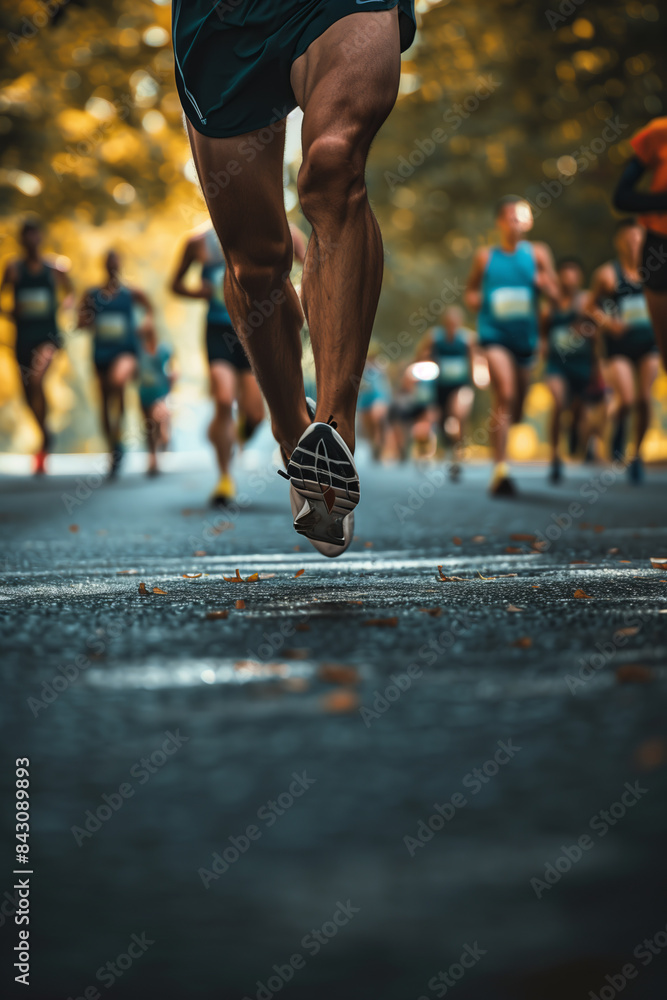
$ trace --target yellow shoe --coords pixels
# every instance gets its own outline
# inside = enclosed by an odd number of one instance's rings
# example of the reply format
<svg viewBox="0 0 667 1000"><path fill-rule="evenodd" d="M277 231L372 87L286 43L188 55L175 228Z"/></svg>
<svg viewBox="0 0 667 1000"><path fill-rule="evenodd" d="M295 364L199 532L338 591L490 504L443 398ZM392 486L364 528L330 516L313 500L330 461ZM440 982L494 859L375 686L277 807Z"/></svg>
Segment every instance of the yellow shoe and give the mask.
<svg viewBox="0 0 667 1000"><path fill-rule="evenodd" d="M505 462L499 462L495 467L489 489L491 496L508 497L516 496L517 491L514 483L510 476L509 465Z"/></svg>
<svg viewBox="0 0 667 1000"><path fill-rule="evenodd" d="M231 476L225 472L221 477L211 497L211 504L216 507L222 507L227 505L235 499L236 493L235 485Z"/></svg>

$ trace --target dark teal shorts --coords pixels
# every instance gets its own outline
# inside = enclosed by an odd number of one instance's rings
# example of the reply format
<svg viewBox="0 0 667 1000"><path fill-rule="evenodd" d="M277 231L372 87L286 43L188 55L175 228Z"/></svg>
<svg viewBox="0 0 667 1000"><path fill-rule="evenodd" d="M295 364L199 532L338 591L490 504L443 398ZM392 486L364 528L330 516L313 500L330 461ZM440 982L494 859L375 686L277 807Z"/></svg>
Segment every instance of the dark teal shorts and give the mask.
<svg viewBox="0 0 667 1000"><path fill-rule="evenodd" d="M297 105L290 81L291 66L310 44L341 18L356 12L384 11L399 7L402 51L411 45L415 31L414 0L217 0L172 0L172 29L177 89L187 118L197 131L212 137L229 137L267 128L285 118ZM364 58L361 52L351 52L350 59Z"/></svg>

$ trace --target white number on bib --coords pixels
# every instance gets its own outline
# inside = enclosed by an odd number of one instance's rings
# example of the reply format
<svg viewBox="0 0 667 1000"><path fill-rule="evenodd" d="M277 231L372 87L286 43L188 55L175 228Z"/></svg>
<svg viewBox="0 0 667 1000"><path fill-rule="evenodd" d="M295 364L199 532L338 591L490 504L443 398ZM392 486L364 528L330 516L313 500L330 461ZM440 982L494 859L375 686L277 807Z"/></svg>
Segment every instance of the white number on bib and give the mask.
<svg viewBox="0 0 667 1000"><path fill-rule="evenodd" d="M468 373L468 363L466 358L462 357L455 357L451 358L444 358L440 360L440 376L442 381L453 382L459 380L466 380Z"/></svg>
<svg viewBox="0 0 667 1000"><path fill-rule="evenodd" d="M18 290L17 299L18 311L21 318L36 318L47 315L50 311L51 305L51 294L47 288L27 288Z"/></svg>
<svg viewBox="0 0 667 1000"><path fill-rule="evenodd" d="M127 328L127 318L125 314L120 312L103 312L97 317L96 326L96 332L98 337L103 340L116 340L121 339L125 336Z"/></svg>
<svg viewBox="0 0 667 1000"><path fill-rule="evenodd" d="M620 300L620 311L622 320L629 325L637 325L650 322L650 320L644 295L641 293L624 297Z"/></svg>
<svg viewBox="0 0 667 1000"><path fill-rule="evenodd" d="M500 320L508 320L520 318L527 318L532 314L533 298L531 289L523 287L503 287L494 290L490 295L491 310L494 317Z"/></svg>

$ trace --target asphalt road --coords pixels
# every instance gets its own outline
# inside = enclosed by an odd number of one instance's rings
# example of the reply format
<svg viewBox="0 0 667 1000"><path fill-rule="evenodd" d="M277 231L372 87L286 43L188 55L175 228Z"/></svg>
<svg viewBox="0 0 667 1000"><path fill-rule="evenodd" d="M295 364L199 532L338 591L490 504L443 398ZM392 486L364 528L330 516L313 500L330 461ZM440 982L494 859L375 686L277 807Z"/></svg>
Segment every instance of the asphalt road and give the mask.
<svg viewBox="0 0 667 1000"><path fill-rule="evenodd" d="M50 1000L89 996L285 1000L416 1000L448 995L503 1000L608 1000L612 996L657 1000L667 979L665 648L667 644L667 570L651 568L650 557L667 556L664 471L650 471L645 487L633 488L614 470L570 468L563 486L548 487L542 466L519 468L520 500L492 502L485 493L488 468L470 467L458 485L448 483L439 468L362 466L362 497L353 549L339 561L322 560L291 530L285 484L263 456L247 456L238 508L225 516L205 508L211 470L193 468L150 481L133 472L102 486L84 474L0 479L0 532L3 544L0 608L4 830L10 830L14 759L31 759L31 987L14 986L10 959L1 969L5 994ZM12 840L0 876L0 936L15 946Z"/></svg>

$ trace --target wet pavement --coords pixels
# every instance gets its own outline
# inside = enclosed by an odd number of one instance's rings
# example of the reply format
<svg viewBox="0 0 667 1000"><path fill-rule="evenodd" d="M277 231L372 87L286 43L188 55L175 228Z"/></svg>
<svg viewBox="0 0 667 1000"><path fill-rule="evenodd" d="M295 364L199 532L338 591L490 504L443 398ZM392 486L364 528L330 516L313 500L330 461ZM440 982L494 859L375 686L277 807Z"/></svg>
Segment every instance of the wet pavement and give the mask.
<svg viewBox="0 0 667 1000"><path fill-rule="evenodd" d="M186 468L150 482L134 471L105 486L81 472L35 480L6 475L0 481L3 782L11 781L15 758L31 758L31 985L4 994L46 999L91 996L146 997L419 1000L442 996L530 1000L625 997L658 1000L667 979L665 866L667 761L667 569L652 568L650 557L667 556L666 472L653 469L640 490L614 470L568 468L565 484L550 488L540 465L519 467L520 500L488 500L486 466L471 466L454 486L439 467L363 467L355 545L342 560L324 561L290 530L285 486L264 456L248 454L237 508L224 515L205 508L211 470ZM12 853L5 854L0 935L14 947Z"/></svg>

